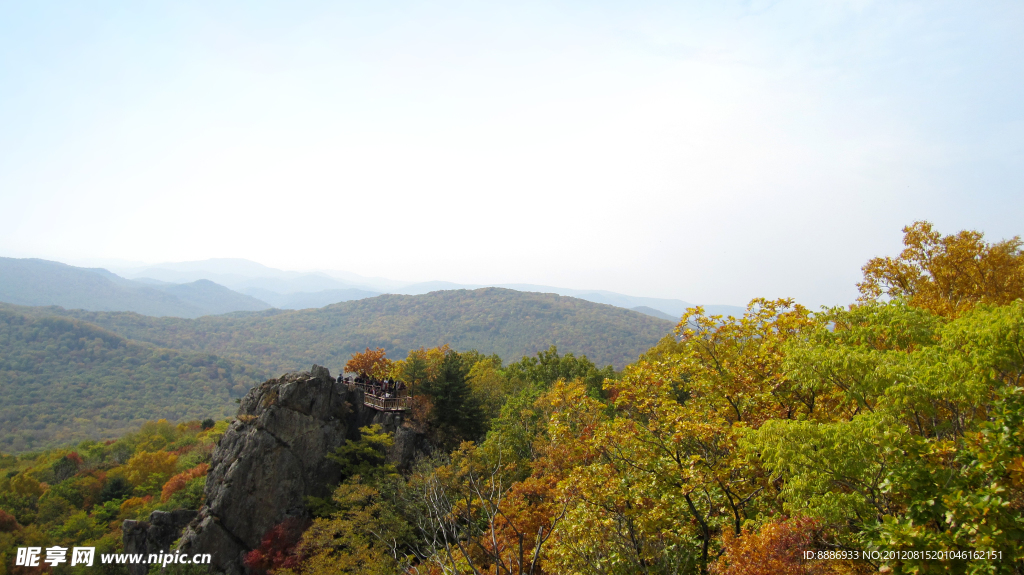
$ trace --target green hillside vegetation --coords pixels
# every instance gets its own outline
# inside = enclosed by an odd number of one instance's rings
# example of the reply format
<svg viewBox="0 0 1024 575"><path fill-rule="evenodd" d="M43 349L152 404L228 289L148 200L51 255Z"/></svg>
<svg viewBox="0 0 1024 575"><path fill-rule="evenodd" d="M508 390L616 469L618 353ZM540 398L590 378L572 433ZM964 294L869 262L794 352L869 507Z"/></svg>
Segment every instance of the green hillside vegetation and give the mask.
<svg viewBox="0 0 1024 575"><path fill-rule="evenodd" d="M148 419L167 418L175 420L226 416L234 406L232 398L240 396L263 377L244 365L209 354L178 351L132 341L98 326L77 319L53 316L31 317L0 308L0 427L0 451L17 452L89 438L104 439L121 435Z"/></svg>
<svg viewBox="0 0 1024 575"><path fill-rule="evenodd" d="M304 369L314 363L338 370L352 354L368 347L382 347L392 355L400 356L410 349L450 344L453 348L509 357L523 357L556 345L559 349L586 356L599 365L611 364L619 369L668 334L675 323L620 308L552 294L530 293L498 288L433 292L416 296L388 295L336 304L321 309L243 313L187 319L148 317L131 313L108 313L53 309L20 310L24 313L55 314L86 320L128 338L168 348L213 354L238 361L269 375Z"/></svg>

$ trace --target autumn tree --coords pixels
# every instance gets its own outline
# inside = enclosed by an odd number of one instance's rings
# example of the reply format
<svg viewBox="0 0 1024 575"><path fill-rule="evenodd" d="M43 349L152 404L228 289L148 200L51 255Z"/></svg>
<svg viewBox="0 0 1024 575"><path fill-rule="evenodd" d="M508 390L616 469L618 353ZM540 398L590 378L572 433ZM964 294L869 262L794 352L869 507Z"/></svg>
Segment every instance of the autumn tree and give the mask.
<svg viewBox="0 0 1024 575"><path fill-rule="evenodd" d="M977 231L962 231L956 234L943 236L929 222L919 221L903 229L905 249L896 257L873 258L863 267L864 281L858 284L863 301L876 300L884 296L906 298L911 305L927 309L940 316L956 318L979 303L1003 305L1024 296L1024 256L1020 236L992 244L985 242L982 233Z"/></svg>
<svg viewBox="0 0 1024 575"><path fill-rule="evenodd" d="M421 538L431 552L423 557L433 572L455 575L462 573L512 575L542 575L542 550L551 538L567 507L554 496L555 478L541 479L533 477L517 482L503 459L466 441L421 481L425 512L424 521L419 523Z"/></svg>
<svg viewBox="0 0 1024 575"><path fill-rule="evenodd" d="M423 347L409 351L406 359L402 361L402 370L400 377L415 388L436 377L442 361L449 352L453 351L448 344L428 349Z"/></svg>
<svg viewBox="0 0 1024 575"><path fill-rule="evenodd" d="M345 364L344 370L348 372L353 372L358 374L363 377L368 377L383 378L390 375L391 361L385 357L387 352L382 348L378 348L374 350L367 349L363 352L354 353L350 359Z"/></svg>
<svg viewBox="0 0 1024 575"><path fill-rule="evenodd" d="M279 570L295 567L298 563L298 557L295 552L295 548L308 524L305 520L298 518L289 518L274 527L265 534L261 541L260 546L245 554L243 562L247 568L247 572L262 575Z"/></svg>
<svg viewBox="0 0 1024 575"><path fill-rule="evenodd" d="M501 575L542 574L564 572L547 568L547 551L558 534L572 496L559 485L571 470L587 460L592 447L579 439L587 436L605 410L603 405L588 396L583 382L558 380L539 398L536 393L518 395L505 404L493 430L481 445L465 442L416 482L422 498L424 514L418 525L425 552L421 559L434 573L495 573ZM533 445L524 451L526 442Z"/></svg>
<svg viewBox="0 0 1024 575"><path fill-rule="evenodd" d="M393 444L393 435L384 431L380 424L375 424L359 428L360 435L358 440L347 439L343 445L326 457L340 466L342 480L358 475L367 478L375 477L379 474L391 474L395 472L394 466L387 461L387 451Z"/></svg>
<svg viewBox="0 0 1024 575"><path fill-rule="evenodd" d="M391 503L395 490L370 482L365 482L358 474L338 486L333 493L331 506L333 510L329 516L317 518L303 534L295 550L297 557L293 564L273 572L277 575L333 575L340 574L379 575L417 572L408 569L410 565L411 527Z"/></svg>
<svg viewBox="0 0 1024 575"><path fill-rule="evenodd" d="M740 534L743 523L772 509L771 498L759 499L766 486L762 472L737 445L744 431L777 417L798 417L808 412L809 399L782 371L786 341L812 325L807 310L789 300L753 300L741 319L705 315L699 307L688 311L676 330L681 343L654 361L641 361L627 368L620 380L606 384L614 403L615 417L598 420L580 440L592 451L592 460L574 469L563 483L575 496L552 551L552 562L560 571L609 573L630 572L705 572L720 548L723 531Z"/></svg>
<svg viewBox="0 0 1024 575"><path fill-rule="evenodd" d="M146 493L159 492L174 472L177 459L177 455L163 451L150 452L140 451L133 456L123 467L123 473L126 480L136 489Z"/></svg>
<svg viewBox="0 0 1024 575"><path fill-rule="evenodd" d="M775 519L767 522L758 529L744 529L741 536L736 536L729 532L724 533L724 552L712 567L713 575L832 575L866 573L873 571L865 563L848 560L804 559L804 552L818 550L818 525L814 520L804 517L786 519Z"/></svg>

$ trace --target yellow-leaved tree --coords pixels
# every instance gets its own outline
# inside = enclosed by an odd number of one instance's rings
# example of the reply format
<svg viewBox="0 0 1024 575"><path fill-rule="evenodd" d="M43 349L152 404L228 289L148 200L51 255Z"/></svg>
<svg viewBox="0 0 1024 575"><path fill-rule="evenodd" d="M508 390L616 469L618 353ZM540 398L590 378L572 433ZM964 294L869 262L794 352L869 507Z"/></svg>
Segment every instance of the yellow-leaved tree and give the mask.
<svg viewBox="0 0 1024 575"><path fill-rule="evenodd" d="M878 300L884 296L906 298L909 304L948 318L956 318L979 303L1005 305L1024 296L1024 253L1020 236L992 244L985 242L981 232L970 230L943 237L929 222L919 221L903 229L905 248L898 257L873 258L863 267L864 279L858 286L864 301Z"/></svg>
<svg viewBox="0 0 1024 575"><path fill-rule="evenodd" d="M585 445L591 454L560 483L563 490L572 495L565 519L551 549L546 570L559 573L682 572L707 573L710 564L720 552L723 531L740 536L743 523L775 509L764 473L736 445L744 429L756 428L771 418L807 417L821 406L812 393L785 377L782 366L786 341L812 325L808 311L791 300L753 300L743 318L708 316L699 308L688 310L677 330L680 342L657 357L628 366L621 380L605 384L613 400L614 416L597 419L577 441Z"/></svg>

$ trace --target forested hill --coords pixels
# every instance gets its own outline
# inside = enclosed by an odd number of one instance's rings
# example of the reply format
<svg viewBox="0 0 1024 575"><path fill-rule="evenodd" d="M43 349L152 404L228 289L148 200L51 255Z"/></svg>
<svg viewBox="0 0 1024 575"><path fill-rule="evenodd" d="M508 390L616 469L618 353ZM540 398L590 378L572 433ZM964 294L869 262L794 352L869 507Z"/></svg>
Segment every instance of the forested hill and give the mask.
<svg viewBox="0 0 1024 575"><path fill-rule="evenodd" d="M588 356L595 364L624 367L673 329L674 323L629 310L569 297L496 288L485 289L440 291L417 296L387 295L336 304L321 309L240 313L189 319L148 317L132 313L92 312L54 308L21 308L23 312L67 316L85 320L128 338L178 350L217 354L256 368L268 376L307 367L314 362L338 370L353 353L368 347L384 347L390 354L403 357L409 349L447 344L458 350L474 349L513 360L556 345L562 351Z"/></svg>
<svg viewBox="0 0 1024 575"><path fill-rule="evenodd" d="M184 420L226 416L236 409L231 397L239 397L261 379L249 367L210 354L172 350L132 341L110 331L81 320L51 316L32 317L6 309L0 310L0 451L20 451L89 438L102 439L116 437L150 419Z"/></svg>
<svg viewBox="0 0 1024 575"><path fill-rule="evenodd" d="M317 363L338 372L353 353L369 347L383 347L396 359L405 357L410 349L448 344L458 350L474 349L512 361L556 345L560 351L589 356L599 366L611 364L619 368L634 360L672 329L674 323L632 311L564 296L489 288L438 292L415 296L385 295L311 310L250 312L190 319L150 317L128 312L92 312L49 307L0 306L0 451L22 451L85 438L112 438L147 419L198 419L222 416L233 410L233 400L259 381Z"/></svg>

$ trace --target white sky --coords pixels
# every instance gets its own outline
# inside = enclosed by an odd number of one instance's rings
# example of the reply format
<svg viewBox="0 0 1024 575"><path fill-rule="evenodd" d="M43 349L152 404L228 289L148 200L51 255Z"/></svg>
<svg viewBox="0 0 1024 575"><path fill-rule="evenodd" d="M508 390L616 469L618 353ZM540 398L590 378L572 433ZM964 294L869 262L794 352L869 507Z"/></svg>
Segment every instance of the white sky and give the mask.
<svg viewBox="0 0 1024 575"><path fill-rule="evenodd" d="M860 267L869 257L899 252L902 226L927 218L945 233L980 228L992 241L1023 233L1024 192L1024 2L865 1L749 2L457 2L0 2L0 255L74 261L103 258L157 262L239 256L284 269L333 269L413 281L438 279L469 283L535 283L713 303L743 304L751 298L792 296L811 306L852 302Z"/></svg>

